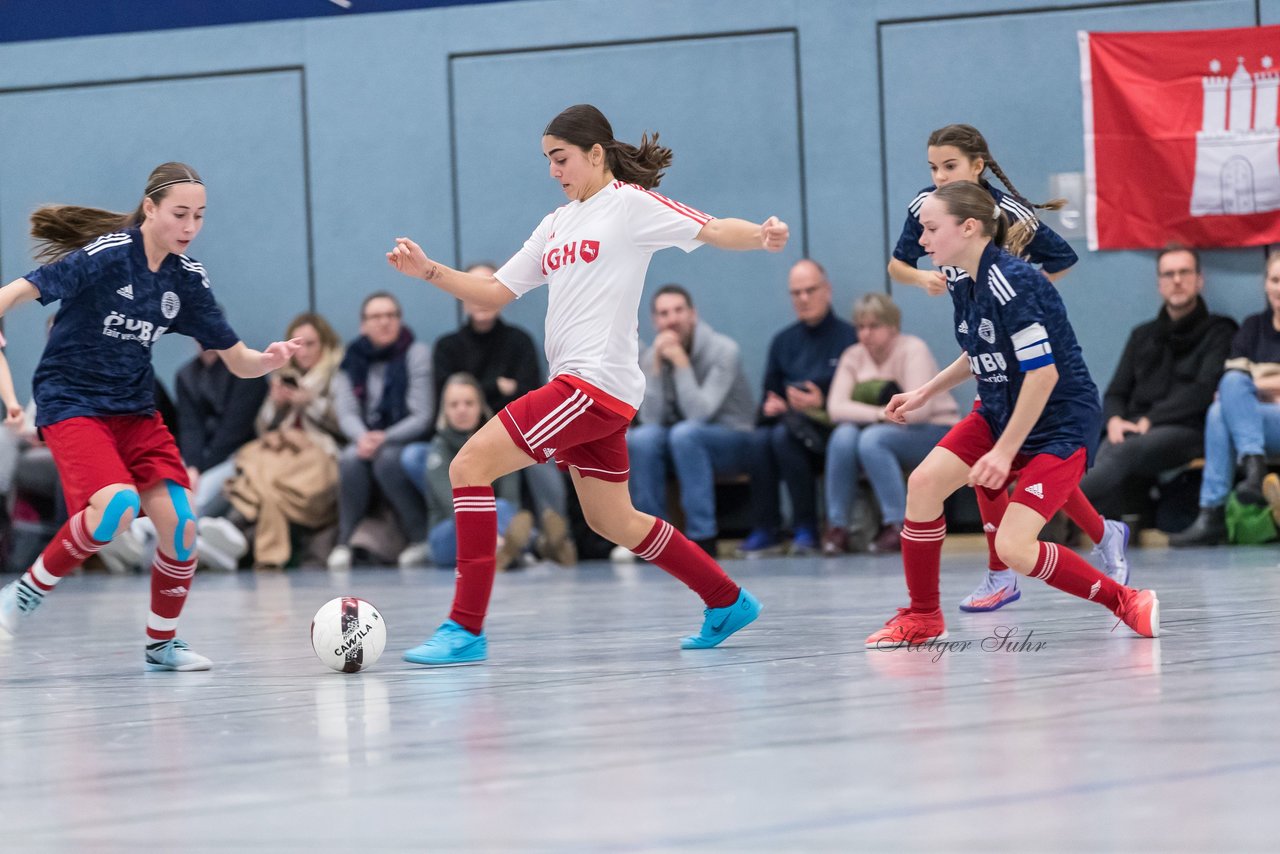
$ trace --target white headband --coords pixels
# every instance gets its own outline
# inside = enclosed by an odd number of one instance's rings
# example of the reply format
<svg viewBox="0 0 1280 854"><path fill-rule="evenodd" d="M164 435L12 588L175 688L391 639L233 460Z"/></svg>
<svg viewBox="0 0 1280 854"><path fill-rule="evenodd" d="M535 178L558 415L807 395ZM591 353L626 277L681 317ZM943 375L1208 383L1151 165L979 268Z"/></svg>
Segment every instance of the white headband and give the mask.
<svg viewBox="0 0 1280 854"><path fill-rule="evenodd" d="M203 185L203 181L193 177L186 177L162 183L146 191L144 195L150 197L161 190L174 185L182 183L191 183Z"/></svg>

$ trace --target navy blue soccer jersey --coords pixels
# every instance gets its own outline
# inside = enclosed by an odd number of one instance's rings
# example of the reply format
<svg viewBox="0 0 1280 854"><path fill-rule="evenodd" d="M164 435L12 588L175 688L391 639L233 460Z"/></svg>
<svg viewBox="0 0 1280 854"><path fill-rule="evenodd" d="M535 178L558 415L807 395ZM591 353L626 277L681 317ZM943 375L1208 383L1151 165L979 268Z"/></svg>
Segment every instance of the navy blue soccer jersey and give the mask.
<svg viewBox="0 0 1280 854"><path fill-rule="evenodd" d="M1011 225L1017 222L1036 223L1034 235L1023 251L1027 261L1040 265L1046 273L1055 273L1069 268L1077 262L1078 256L1064 239L1036 217L1033 208L1028 204L985 183L981 184L1004 211ZM919 219L920 207L926 197L936 189L933 184L918 193L909 206L902 232L893 253L894 258L915 267L925 254L919 242L922 231ZM941 267L949 283L963 275L962 271L952 267Z"/></svg>
<svg viewBox="0 0 1280 854"><path fill-rule="evenodd" d="M106 236L24 276L40 291L39 301L45 305L62 300L32 384L39 426L45 426L74 417L135 414L146 415L154 411L154 373L151 361L151 345L168 331L191 336L207 349L228 349L239 341L214 299L203 266L184 256L168 255L156 273L149 270L140 230L133 228Z"/></svg>
<svg viewBox="0 0 1280 854"><path fill-rule="evenodd" d="M1058 380L1041 415L1022 446L1021 454L1048 453L1064 459L1083 446L1091 460L1100 438L1101 408L1098 391L1091 377L1057 289L1032 266L990 243L984 251L976 278L963 277L953 284L952 291L957 342L968 357L978 385L979 409L997 438L1008 424L1027 372L1052 364L1058 370Z"/></svg>

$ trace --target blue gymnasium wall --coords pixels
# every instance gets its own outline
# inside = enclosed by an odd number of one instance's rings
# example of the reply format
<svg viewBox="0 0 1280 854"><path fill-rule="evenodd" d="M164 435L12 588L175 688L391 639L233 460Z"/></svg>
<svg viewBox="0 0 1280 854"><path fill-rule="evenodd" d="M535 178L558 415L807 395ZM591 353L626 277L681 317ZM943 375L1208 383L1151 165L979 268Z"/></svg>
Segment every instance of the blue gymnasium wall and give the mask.
<svg viewBox="0 0 1280 854"><path fill-rule="evenodd" d="M411 327L428 340L455 327L453 300L390 272L381 255L396 235L412 235L447 263L509 257L546 212L563 202L537 147L542 126L561 106L589 100L604 108L622 139L656 127L678 155L663 191L712 213L760 218L775 212L793 224L793 244L781 256L669 251L656 256L649 289L672 280L690 284L704 318L742 342L751 374L759 378L769 337L791 317L784 281L789 264L806 253L828 266L842 316L859 293L886 288L884 269L908 200L928 180L923 143L929 129L964 120L983 128L1008 175L1034 200L1047 196L1049 174L1084 169L1076 31L1200 28L1280 23L1280 0L1174 0L1146 3L1057 2L1042 9L1012 0L938 0L928 3L746 0L607 2L600 0L530 0L519 2L0 44L0 276L7 281L31 269L25 217L40 202L78 202L124 209L133 203L150 167L164 159L188 160L202 170L210 186L210 217L193 253L210 267L215 290L241 335L254 347L275 339L292 314L313 305L351 337L362 295L383 287L401 295ZM1156 311L1150 253L1088 253L1081 239L1072 241L1083 260L1062 285L1091 369L1105 386L1129 329ZM1207 252L1208 297L1213 308L1240 317L1260 308L1260 250ZM946 303L898 286L907 329L928 339L943 362L954 352ZM43 334L40 307L24 306L8 318L9 356L24 400ZM508 316L540 336L545 291L511 305ZM157 346L157 367L165 379L192 351L191 343L171 336Z"/></svg>

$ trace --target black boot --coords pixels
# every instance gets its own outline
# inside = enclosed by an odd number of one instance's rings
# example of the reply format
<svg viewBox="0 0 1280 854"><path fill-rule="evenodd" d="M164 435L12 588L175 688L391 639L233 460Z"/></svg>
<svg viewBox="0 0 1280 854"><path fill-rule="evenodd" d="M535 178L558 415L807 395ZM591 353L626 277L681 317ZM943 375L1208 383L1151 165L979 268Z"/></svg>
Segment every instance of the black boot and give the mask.
<svg viewBox="0 0 1280 854"><path fill-rule="evenodd" d="M1225 506L1217 507L1202 507L1193 523L1183 531L1169 537L1169 545L1173 547L1212 546L1223 544L1228 539L1225 521Z"/></svg>
<svg viewBox="0 0 1280 854"><path fill-rule="evenodd" d="M1262 506L1267 504L1262 488L1262 482L1268 472L1265 455L1248 455L1241 460L1242 478L1235 488L1237 500L1243 504L1257 505Z"/></svg>

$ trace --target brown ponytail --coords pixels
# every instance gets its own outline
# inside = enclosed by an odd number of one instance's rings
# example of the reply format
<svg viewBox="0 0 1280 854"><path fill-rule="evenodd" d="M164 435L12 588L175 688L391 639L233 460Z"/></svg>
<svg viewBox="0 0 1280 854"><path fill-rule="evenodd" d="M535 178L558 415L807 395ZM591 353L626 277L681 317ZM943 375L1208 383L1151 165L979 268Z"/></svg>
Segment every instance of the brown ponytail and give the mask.
<svg viewBox="0 0 1280 854"><path fill-rule="evenodd" d="M932 195L943 203L948 213L962 222L972 218L979 223L984 236L989 237L996 245L1008 248L1010 228L1007 216L986 190L979 185L968 181L957 181L935 189Z"/></svg>
<svg viewBox="0 0 1280 854"><path fill-rule="evenodd" d="M130 215L94 208L72 205L43 205L30 216L32 236L36 239L35 258L42 263L50 263L84 246L103 235L141 224L145 218L143 205L140 201L138 206ZM156 167L149 176L144 191L144 198L151 198L157 205L168 193L170 187L180 183L204 183L194 169L182 163L168 162Z"/></svg>
<svg viewBox="0 0 1280 854"><path fill-rule="evenodd" d="M665 171L671 164L673 157L671 149L658 144L659 133L642 133L639 147L614 139L612 127L606 117L593 105L580 104L565 109L547 125L544 134L561 138L587 152L599 143L604 150L608 167L616 179L629 183L634 183L646 189L651 189L659 185Z"/></svg>

